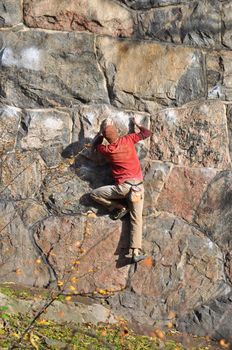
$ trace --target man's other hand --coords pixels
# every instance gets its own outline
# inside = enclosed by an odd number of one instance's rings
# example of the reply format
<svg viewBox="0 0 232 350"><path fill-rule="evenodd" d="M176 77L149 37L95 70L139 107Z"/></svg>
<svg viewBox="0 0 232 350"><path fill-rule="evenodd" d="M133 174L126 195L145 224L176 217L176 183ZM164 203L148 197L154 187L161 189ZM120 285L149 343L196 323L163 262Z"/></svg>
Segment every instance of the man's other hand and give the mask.
<svg viewBox="0 0 232 350"><path fill-rule="evenodd" d="M95 150L98 145L102 143L104 138L102 134L99 132L94 138L92 142L92 150Z"/></svg>
<svg viewBox="0 0 232 350"><path fill-rule="evenodd" d="M142 126L138 123L138 117L133 117L132 119L131 117L131 122L132 120L133 124L139 128Z"/></svg>

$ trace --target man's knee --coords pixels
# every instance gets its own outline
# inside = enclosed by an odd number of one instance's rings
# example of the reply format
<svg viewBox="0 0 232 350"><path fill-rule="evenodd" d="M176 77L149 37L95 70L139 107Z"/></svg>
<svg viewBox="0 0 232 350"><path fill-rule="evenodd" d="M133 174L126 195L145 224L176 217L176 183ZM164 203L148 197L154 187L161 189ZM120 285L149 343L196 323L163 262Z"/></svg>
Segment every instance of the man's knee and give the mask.
<svg viewBox="0 0 232 350"><path fill-rule="evenodd" d="M99 195L97 191L98 190L94 190L90 192L90 195L91 199L95 200L99 199L100 196Z"/></svg>

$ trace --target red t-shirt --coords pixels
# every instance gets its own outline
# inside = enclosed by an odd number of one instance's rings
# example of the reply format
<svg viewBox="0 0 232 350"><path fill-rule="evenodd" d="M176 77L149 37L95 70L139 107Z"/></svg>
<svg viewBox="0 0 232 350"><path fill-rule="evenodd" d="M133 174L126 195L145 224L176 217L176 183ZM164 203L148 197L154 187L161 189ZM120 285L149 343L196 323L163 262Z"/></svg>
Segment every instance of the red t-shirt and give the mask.
<svg viewBox="0 0 232 350"><path fill-rule="evenodd" d="M141 140L151 136L151 132L147 129L143 127L140 127L140 133L135 133L129 134L119 138L116 142L105 146L101 144L96 146L97 151L104 155L110 162L112 167L112 175L114 179L116 184L120 184L124 182L128 179L143 180L143 177L141 169L139 160L134 145Z"/></svg>

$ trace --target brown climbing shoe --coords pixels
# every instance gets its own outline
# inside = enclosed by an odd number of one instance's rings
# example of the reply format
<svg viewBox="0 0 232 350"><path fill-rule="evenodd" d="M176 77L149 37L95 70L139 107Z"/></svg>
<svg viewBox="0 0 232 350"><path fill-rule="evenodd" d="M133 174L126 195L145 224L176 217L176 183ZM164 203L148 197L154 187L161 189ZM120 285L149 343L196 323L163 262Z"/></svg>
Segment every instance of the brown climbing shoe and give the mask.
<svg viewBox="0 0 232 350"><path fill-rule="evenodd" d="M131 262L133 263L137 263L147 258L147 255L141 252L141 249L136 248L132 248L132 257Z"/></svg>
<svg viewBox="0 0 232 350"><path fill-rule="evenodd" d="M116 220L120 219L126 215L129 211L127 208L124 207L120 209L116 209L111 212L113 213L110 213L110 217L112 220Z"/></svg>
<svg viewBox="0 0 232 350"><path fill-rule="evenodd" d="M147 257L147 255L141 254L137 255L132 256L132 260L131 258L132 263L137 263L141 261L146 259Z"/></svg>

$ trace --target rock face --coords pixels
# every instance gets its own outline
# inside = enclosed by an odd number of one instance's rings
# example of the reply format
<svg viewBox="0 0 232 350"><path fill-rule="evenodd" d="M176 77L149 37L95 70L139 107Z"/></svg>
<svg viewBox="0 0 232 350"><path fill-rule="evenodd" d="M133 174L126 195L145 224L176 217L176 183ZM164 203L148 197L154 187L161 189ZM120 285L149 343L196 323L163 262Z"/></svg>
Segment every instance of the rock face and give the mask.
<svg viewBox="0 0 232 350"><path fill-rule="evenodd" d="M95 0L90 2L85 0L71 1L67 3L66 1L61 1L57 4L56 0L48 1L40 0L35 3L33 0L24 1L24 18L25 22L29 27L73 31L88 31L100 34L106 34L114 36L130 36L133 32L134 23L130 12L116 3L111 3L106 0Z"/></svg>
<svg viewBox="0 0 232 350"><path fill-rule="evenodd" d="M101 57L100 61L107 78L108 85L111 92L111 100L116 106L142 110L149 110L149 101L157 110L158 105L164 106L176 104L179 105L204 96L205 93L202 54L200 51L184 47L180 49L175 47L155 44L150 42L116 41L109 38L100 38L98 44L98 55ZM175 66L173 70L173 61Z"/></svg>
<svg viewBox="0 0 232 350"><path fill-rule="evenodd" d="M101 294L116 313L139 325L164 326L170 323L183 330L193 333L231 340L230 322L232 269L231 238L232 66L231 5L229 1L209 0L200 1L164 0L96 0L92 1L0 0L0 187L0 282L11 282L48 288L63 286L66 293ZM152 130L152 137L137 143L136 148L143 169L145 190L143 246L150 257L135 267L127 256L130 230L128 216L118 222L110 221L105 210L91 200L89 194L92 189L112 183L110 167L104 158L91 150L91 143L103 119L112 117L121 135L135 131L131 119L136 116L143 125Z"/></svg>
<svg viewBox="0 0 232 350"><path fill-rule="evenodd" d="M2 52L1 63L2 67L1 74L1 84L2 98L10 104L18 106L22 108L26 106L29 108L37 107L64 106L69 106L80 101L108 101L108 97L104 82L103 75L97 62L94 50L94 38L85 33L78 35L74 33L47 33L43 31L29 31L25 31L13 32L1 33L2 40L4 43L4 48Z"/></svg>

